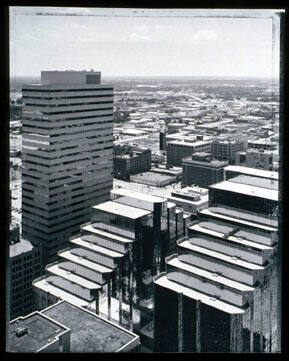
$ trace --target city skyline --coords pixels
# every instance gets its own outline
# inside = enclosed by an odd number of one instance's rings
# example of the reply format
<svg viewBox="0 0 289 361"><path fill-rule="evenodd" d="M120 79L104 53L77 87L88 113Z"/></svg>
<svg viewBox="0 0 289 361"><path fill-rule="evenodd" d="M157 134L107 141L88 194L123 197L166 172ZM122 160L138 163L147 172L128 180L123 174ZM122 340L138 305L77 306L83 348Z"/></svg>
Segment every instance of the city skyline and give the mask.
<svg viewBox="0 0 289 361"><path fill-rule="evenodd" d="M273 24L279 21L278 15L275 10L261 11L223 10L171 10L169 15L167 10L135 9L68 8L10 7L10 76L35 76L42 70L65 70L102 69L103 76L181 76L272 77L278 76L279 66L278 52L279 32L273 29Z"/></svg>

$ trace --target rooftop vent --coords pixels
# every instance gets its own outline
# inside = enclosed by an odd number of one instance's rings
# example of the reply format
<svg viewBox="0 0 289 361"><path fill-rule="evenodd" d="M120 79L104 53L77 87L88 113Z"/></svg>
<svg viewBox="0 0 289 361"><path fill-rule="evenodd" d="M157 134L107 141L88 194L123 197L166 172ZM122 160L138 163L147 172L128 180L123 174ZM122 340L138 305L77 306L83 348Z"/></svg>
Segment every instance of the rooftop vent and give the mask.
<svg viewBox="0 0 289 361"><path fill-rule="evenodd" d="M15 334L16 332L16 337L20 338L21 337L28 333L28 327L20 327L16 329Z"/></svg>

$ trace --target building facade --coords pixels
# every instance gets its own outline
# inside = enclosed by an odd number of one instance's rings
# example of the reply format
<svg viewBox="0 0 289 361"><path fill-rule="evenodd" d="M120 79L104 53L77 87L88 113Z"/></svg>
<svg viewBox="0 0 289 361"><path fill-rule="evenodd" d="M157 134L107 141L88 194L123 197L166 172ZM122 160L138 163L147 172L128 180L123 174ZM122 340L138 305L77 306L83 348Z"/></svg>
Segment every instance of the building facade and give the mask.
<svg viewBox="0 0 289 361"><path fill-rule="evenodd" d="M256 149L247 149L247 151L245 152L238 152L236 153L236 157L235 164L238 165L260 169L269 170L269 171L273 169L273 153L269 151L261 149L260 150Z"/></svg>
<svg viewBox="0 0 289 361"><path fill-rule="evenodd" d="M182 183L187 186L196 185L202 187L207 187L211 185L220 181L224 180L224 167L228 165L228 162L215 160L211 158L210 154L206 153L200 153L196 152L191 157L183 158L182 164L183 170Z"/></svg>
<svg viewBox="0 0 289 361"><path fill-rule="evenodd" d="M215 159L228 161L231 165L235 163L235 157L237 152L240 152L246 150L248 144L247 137L243 136L228 136L226 137L220 137L216 139L212 142L212 147L211 149L212 155Z"/></svg>
<svg viewBox="0 0 289 361"><path fill-rule="evenodd" d="M187 237L177 241L177 253L166 258L166 272L154 277L154 298L155 302L154 325L155 352L280 352L278 341L279 336L278 317L280 310L278 279L280 275L278 248L278 217L271 218L259 212L249 212L238 204L234 207L221 202L220 198L216 204L210 196L210 204L208 209L199 210L198 220L192 222L188 227ZM279 193L273 189L272 193Z"/></svg>
<svg viewBox="0 0 289 361"><path fill-rule="evenodd" d="M10 319L13 319L21 315L25 315L31 312L35 309L32 284L32 281L36 278L40 276L42 268L42 262L41 247L35 247L28 241L21 238L9 245L9 280L10 286L6 289L10 289L10 297L9 301L10 307Z"/></svg>
<svg viewBox="0 0 289 361"><path fill-rule="evenodd" d="M140 173L150 171L151 167L151 149L145 149L137 147L131 147L127 154L114 154L113 161L113 170L114 178L125 180L130 180L130 176ZM122 152L117 152L120 153Z"/></svg>
<svg viewBox="0 0 289 361"><path fill-rule="evenodd" d="M62 299L87 308L141 334L146 332L152 323L153 313L153 276L163 271L165 266L165 258L176 251L176 239L183 237L188 218L183 216L183 212L172 203L163 198L122 189L112 190L112 200L92 207L91 222L82 225L80 234L69 239L71 246L58 253L60 260L46 266L47 275L34 281L37 308L41 309Z"/></svg>
<svg viewBox="0 0 289 361"><path fill-rule="evenodd" d="M211 142L209 139L208 141L198 140L194 142L187 142L184 140L178 141L180 140L176 140L174 141L168 141L167 144L167 164L170 165L181 167L182 165L182 159L186 157L190 156L195 152L211 152Z"/></svg>
<svg viewBox="0 0 289 361"><path fill-rule="evenodd" d="M100 81L100 72L70 71L42 71L41 76L41 85L25 85L22 90L24 107L23 112L23 141L22 202L22 234L24 238L43 248L44 264L55 260L58 251L63 248L68 238L72 235L77 233L81 224L89 219L91 205L108 200L113 178L113 131L113 89L111 85L103 85Z"/></svg>

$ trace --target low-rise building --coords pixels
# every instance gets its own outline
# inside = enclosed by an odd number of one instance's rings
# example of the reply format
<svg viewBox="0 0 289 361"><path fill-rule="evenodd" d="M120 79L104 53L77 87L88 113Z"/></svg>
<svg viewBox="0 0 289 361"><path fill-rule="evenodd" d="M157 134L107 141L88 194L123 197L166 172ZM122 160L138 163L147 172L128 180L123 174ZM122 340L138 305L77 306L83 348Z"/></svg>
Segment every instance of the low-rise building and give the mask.
<svg viewBox="0 0 289 361"><path fill-rule="evenodd" d="M151 149L145 149L137 147L118 147L114 155L113 162L113 166L114 178L126 180L130 180L130 176L140 173L148 171L151 169Z"/></svg>
<svg viewBox="0 0 289 361"><path fill-rule="evenodd" d="M61 301L45 309L40 312L36 311L24 317L20 317L10 322L10 331L9 329L10 352L32 353L71 352L77 353L100 352L139 352L140 342L139 336L97 315L82 308L65 301Z"/></svg>
<svg viewBox="0 0 289 361"><path fill-rule="evenodd" d="M272 151L265 150L261 149L257 149L251 148L253 149L247 149L246 151L242 152L237 152L236 154L235 165L239 165L261 169L268 170L273 170L273 155Z"/></svg>
<svg viewBox="0 0 289 361"><path fill-rule="evenodd" d="M224 179L224 167L228 165L228 162L213 159L209 153L202 153L198 152L189 157L183 158L182 164L183 170L182 183L187 186L196 185L203 187L207 187Z"/></svg>
<svg viewBox="0 0 289 361"><path fill-rule="evenodd" d="M131 176L130 179L132 182L139 183L146 185L154 186L159 187L164 187L170 184L172 184L176 182L176 177L171 175L157 173L155 172L145 172L137 175Z"/></svg>
<svg viewBox="0 0 289 361"><path fill-rule="evenodd" d="M221 137L220 137L216 139L212 142L212 146L211 149L212 155L215 159L228 161L229 163L234 164L235 160L235 155L237 152L244 151L247 147L247 137L238 135L233 136Z"/></svg>
<svg viewBox="0 0 289 361"><path fill-rule="evenodd" d="M179 140L171 141L167 142L167 165L179 166L178 167L182 166L182 159L191 155L196 152L211 152L211 140L197 140L193 142L182 139L183 140Z"/></svg>

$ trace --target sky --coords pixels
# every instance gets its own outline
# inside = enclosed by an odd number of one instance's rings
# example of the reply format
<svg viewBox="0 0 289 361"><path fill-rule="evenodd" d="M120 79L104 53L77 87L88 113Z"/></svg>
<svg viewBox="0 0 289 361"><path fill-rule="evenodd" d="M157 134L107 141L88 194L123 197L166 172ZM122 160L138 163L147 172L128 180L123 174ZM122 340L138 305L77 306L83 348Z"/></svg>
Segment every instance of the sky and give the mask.
<svg viewBox="0 0 289 361"><path fill-rule="evenodd" d="M278 52L272 51L272 44L276 45L279 39L277 34L273 42L272 33L272 18L251 17L215 17L211 10L213 17L194 17L194 12L178 11L167 16L165 11L145 11L149 16L140 16L140 10L125 10L125 14L119 9L98 9L86 8L82 9L62 8L26 8L12 7L10 11L10 76L40 76L41 70L90 70L101 71L103 76L252 76L269 77L277 74L279 62ZM79 16L67 16L70 11ZM40 12L53 15L36 15ZM240 14L235 9L235 16ZM204 12L198 11L201 16Z"/></svg>

